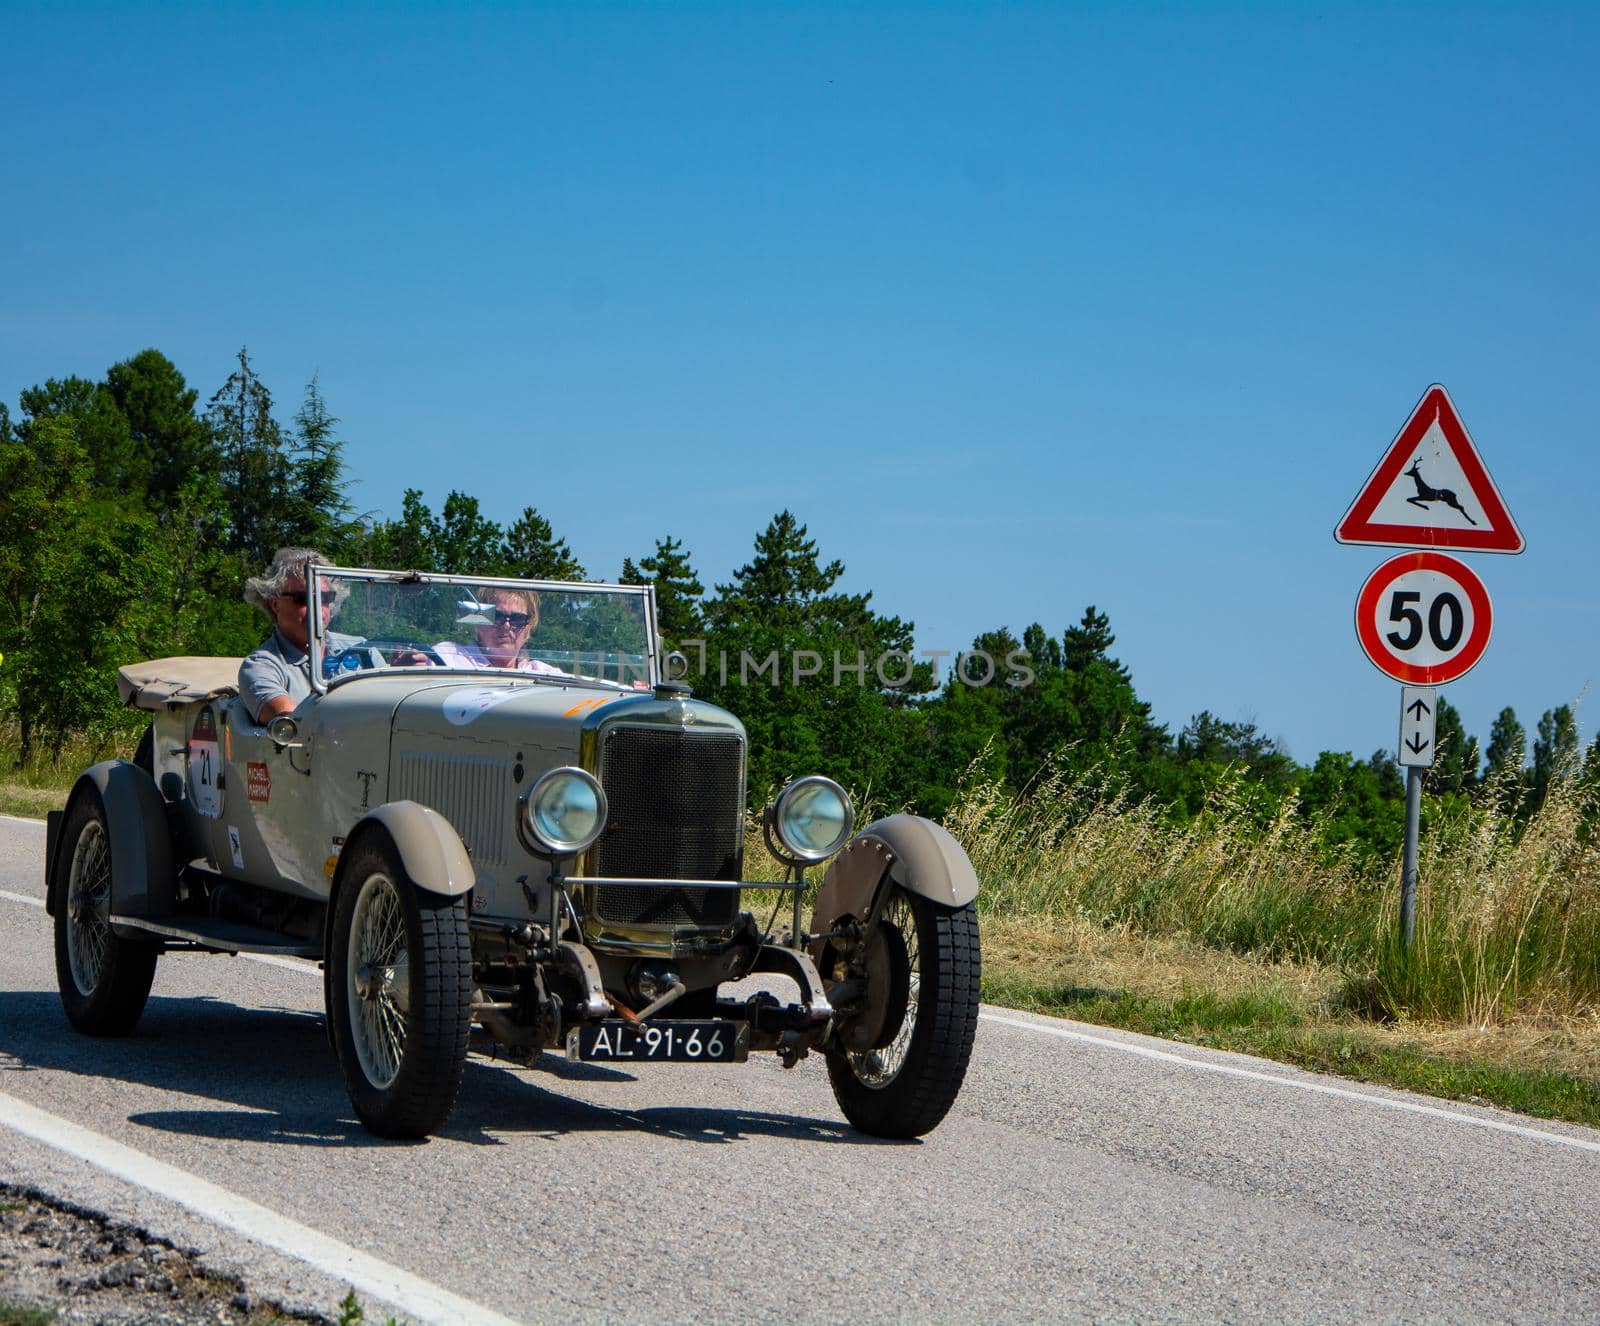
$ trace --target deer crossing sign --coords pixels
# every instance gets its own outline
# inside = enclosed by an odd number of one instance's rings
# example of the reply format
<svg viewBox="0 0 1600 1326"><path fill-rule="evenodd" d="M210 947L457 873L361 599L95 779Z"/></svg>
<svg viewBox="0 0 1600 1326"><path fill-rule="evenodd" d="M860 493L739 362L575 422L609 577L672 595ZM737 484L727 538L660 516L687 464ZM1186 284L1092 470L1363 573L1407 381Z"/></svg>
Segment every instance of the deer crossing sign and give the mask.
<svg viewBox="0 0 1600 1326"><path fill-rule="evenodd" d="M1522 553L1525 543L1443 385L1430 385L1335 530L1335 539L1342 543L1508 553Z"/></svg>

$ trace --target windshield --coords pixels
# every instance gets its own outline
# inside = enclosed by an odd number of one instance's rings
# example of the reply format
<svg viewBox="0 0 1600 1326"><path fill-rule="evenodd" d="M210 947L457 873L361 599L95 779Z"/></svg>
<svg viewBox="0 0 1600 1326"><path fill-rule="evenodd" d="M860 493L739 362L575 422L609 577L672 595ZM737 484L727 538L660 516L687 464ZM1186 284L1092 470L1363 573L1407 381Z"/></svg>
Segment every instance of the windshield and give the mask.
<svg viewBox="0 0 1600 1326"><path fill-rule="evenodd" d="M638 587L437 576L313 566L311 584L323 610L309 615L318 690L359 673L395 668L502 673L532 680L601 682L628 688L648 688L657 680L653 616L648 589Z"/></svg>

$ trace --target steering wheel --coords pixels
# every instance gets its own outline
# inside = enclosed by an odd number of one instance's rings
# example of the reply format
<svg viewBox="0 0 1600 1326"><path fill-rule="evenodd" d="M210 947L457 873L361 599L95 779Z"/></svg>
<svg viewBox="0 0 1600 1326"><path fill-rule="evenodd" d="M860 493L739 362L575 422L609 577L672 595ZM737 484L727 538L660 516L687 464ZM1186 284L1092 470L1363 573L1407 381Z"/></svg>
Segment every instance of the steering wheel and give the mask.
<svg viewBox="0 0 1600 1326"><path fill-rule="evenodd" d="M430 666L445 667L445 662L435 649L405 637L380 637L370 637L363 641L361 646L373 650L383 666L397 666L389 662L389 655L395 653L417 654L426 658Z"/></svg>
<svg viewBox="0 0 1600 1326"><path fill-rule="evenodd" d="M345 673L391 666L385 651L419 654L427 659L432 666L445 667L444 661L433 648L402 637L380 637L367 638L356 644L328 655L323 664L325 674L330 677Z"/></svg>

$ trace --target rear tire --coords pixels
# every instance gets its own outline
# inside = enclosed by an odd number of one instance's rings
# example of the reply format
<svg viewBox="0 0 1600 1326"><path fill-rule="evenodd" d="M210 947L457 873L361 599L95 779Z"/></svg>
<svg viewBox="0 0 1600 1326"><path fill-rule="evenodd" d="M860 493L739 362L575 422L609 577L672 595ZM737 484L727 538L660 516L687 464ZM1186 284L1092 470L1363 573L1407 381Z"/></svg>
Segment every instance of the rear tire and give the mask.
<svg viewBox="0 0 1600 1326"><path fill-rule="evenodd" d="M962 1085L974 1041L979 1008L981 967L977 915L971 904L953 910L899 889L890 900L884 919L897 926L904 940L910 975L904 1021L888 1046L859 1053L834 1047L826 1052L829 1078L841 1109L854 1127L872 1136L901 1139L923 1136L946 1116Z"/></svg>
<svg viewBox="0 0 1600 1326"><path fill-rule="evenodd" d="M327 964L327 1014L335 1049L351 1102L367 1130L387 1138L418 1138L435 1131L450 1114L462 1079L470 1032L471 960L466 898L446 898L421 889L409 878L394 846L381 835L370 835L355 849L337 899Z"/></svg>
<svg viewBox="0 0 1600 1326"><path fill-rule="evenodd" d="M99 794L86 788L77 797L63 825L58 858L62 864L55 910L55 956L60 996L69 1021L79 1031L99 1038L128 1035L143 1013L152 985L159 949L155 944L118 937L111 926L113 872L110 833Z"/></svg>

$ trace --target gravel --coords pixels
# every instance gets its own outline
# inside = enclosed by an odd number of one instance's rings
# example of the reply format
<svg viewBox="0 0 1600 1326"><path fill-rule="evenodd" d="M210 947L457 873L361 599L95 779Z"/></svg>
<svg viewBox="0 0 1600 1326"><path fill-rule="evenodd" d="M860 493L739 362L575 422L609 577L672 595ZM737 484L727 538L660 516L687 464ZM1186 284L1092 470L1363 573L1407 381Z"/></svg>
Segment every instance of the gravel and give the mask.
<svg viewBox="0 0 1600 1326"><path fill-rule="evenodd" d="M206 1273L192 1256L135 1228L63 1206L38 1193L0 1183L0 1325L59 1326L114 1323L118 1326L267 1326L306 1321L254 1296L243 1283Z"/></svg>

